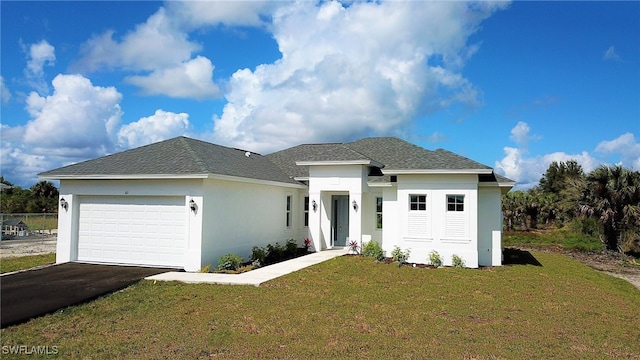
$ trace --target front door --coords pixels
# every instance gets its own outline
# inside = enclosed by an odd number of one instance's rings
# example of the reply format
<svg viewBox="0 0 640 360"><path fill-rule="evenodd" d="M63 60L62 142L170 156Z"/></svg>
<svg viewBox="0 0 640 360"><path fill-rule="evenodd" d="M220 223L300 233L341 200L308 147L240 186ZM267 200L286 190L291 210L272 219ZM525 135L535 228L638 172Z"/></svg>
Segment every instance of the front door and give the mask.
<svg viewBox="0 0 640 360"><path fill-rule="evenodd" d="M332 195L332 207L333 211L332 218L332 226L333 246L347 246L347 238L349 235L349 195Z"/></svg>

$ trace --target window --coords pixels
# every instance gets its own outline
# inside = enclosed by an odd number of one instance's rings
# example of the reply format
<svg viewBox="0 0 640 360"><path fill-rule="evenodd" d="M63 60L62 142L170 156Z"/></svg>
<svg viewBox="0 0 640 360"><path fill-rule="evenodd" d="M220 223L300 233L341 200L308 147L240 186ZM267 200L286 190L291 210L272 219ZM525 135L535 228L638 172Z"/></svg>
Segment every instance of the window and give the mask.
<svg viewBox="0 0 640 360"><path fill-rule="evenodd" d="M410 194L410 210L413 211L426 211L426 195L416 195L412 194L411 196Z"/></svg>
<svg viewBox="0 0 640 360"><path fill-rule="evenodd" d="M464 211L464 195L447 195L447 211L451 211L460 212Z"/></svg>
<svg viewBox="0 0 640 360"><path fill-rule="evenodd" d="M304 198L304 226L307 227L308 227L309 223L309 198L310 197L306 196Z"/></svg>
<svg viewBox="0 0 640 360"><path fill-rule="evenodd" d="M383 198L381 197L376 197L376 229L382 229L382 214L383 202Z"/></svg>
<svg viewBox="0 0 640 360"><path fill-rule="evenodd" d="M287 195L286 200L286 226L287 228L291 228L291 213L292 197L291 195Z"/></svg>

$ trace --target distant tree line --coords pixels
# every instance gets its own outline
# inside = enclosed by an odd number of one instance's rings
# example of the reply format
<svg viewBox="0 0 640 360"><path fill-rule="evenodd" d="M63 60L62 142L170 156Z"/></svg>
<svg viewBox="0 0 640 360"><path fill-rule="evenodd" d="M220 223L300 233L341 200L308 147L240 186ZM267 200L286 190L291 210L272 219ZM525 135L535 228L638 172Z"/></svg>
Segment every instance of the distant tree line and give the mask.
<svg viewBox="0 0 640 360"><path fill-rule="evenodd" d="M10 182L4 179L4 177L0 176L0 182L6 185L10 186L10 188L3 189L0 195L0 211L3 213L58 213L58 197L59 193L54 184L48 181L41 181L34 185L28 189L23 189L19 186L15 186Z"/></svg>
<svg viewBox="0 0 640 360"><path fill-rule="evenodd" d="M540 180L539 185L526 191L513 191L503 196L503 210L505 230L528 230L540 227L550 228L570 225L587 235L598 236L608 250L631 252L640 252L640 172L617 166L602 166L585 175L581 166L573 159L566 162L552 162Z"/></svg>

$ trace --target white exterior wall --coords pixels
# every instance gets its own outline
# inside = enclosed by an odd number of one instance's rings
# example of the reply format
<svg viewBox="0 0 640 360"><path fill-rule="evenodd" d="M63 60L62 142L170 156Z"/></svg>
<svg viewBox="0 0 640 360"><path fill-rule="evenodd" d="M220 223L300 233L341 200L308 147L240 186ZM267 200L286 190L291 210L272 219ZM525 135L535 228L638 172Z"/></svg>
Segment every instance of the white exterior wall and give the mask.
<svg viewBox="0 0 640 360"><path fill-rule="evenodd" d="M429 254L433 249L439 253L445 265L451 265L453 253L459 256L465 261L467 267L478 268L478 247L477 243L478 225L478 186L477 175L403 175L398 177L397 188L397 198L394 205L391 198L385 200L383 218L385 222L383 229L390 221L395 221L398 228L384 229L385 238L383 244L383 248L389 255L395 246L411 250L410 262L427 263ZM409 196L413 194L426 194L426 212L409 212ZM447 213L447 195L464 195L464 211L460 213Z"/></svg>
<svg viewBox="0 0 640 360"><path fill-rule="evenodd" d="M298 234L298 225L301 212L299 201L299 189L285 187L220 180L205 180L205 201L202 214L202 254L200 266L210 265L215 268L220 256L230 253L236 254L248 260L253 246L264 246L277 243L283 244L289 239L296 239L301 246L301 239L296 238ZM291 228L286 227L286 195L292 195Z"/></svg>
<svg viewBox="0 0 640 360"><path fill-rule="evenodd" d="M383 219L382 240L380 243L383 249L389 257L392 249L396 246L400 246L401 234L400 216L399 214L400 210L398 202L398 190L396 185L383 188Z"/></svg>
<svg viewBox="0 0 640 360"><path fill-rule="evenodd" d="M252 247L278 242L283 245L288 239L294 238L302 245L301 239L297 238L301 213L299 198L300 188L211 179L191 179L175 180L164 179L160 180L62 180L60 187L60 198L64 198L68 205L68 210L60 209L59 219L56 263L78 260L78 236L79 207L83 197L94 196L115 196L119 197L136 196L179 196L184 198L186 217L187 221L185 235L187 245L184 256L184 270L189 271L196 271L209 264L215 267L220 256L229 253L234 253L248 259ZM292 196L291 227L286 229L285 219L287 194ZM190 210L189 203L193 198L197 208L195 212Z"/></svg>
<svg viewBox="0 0 640 360"><path fill-rule="evenodd" d="M478 213L478 260L480 266L498 266L502 265L502 247L501 243L502 225L501 189L496 186L491 187L487 186L481 186L478 190L478 202L479 206Z"/></svg>
<svg viewBox="0 0 640 360"><path fill-rule="evenodd" d="M195 179L173 180L164 179L162 180L60 180L60 198L64 198L69 205L67 211L60 209L58 220L58 233L56 261L58 263L78 260L78 242L79 210L83 197L94 196L115 196L119 197L136 196L182 196L185 200L185 213L188 213L186 228L187 249L185 249L185 270L191 271L196 270L195 265L200 263L201 219L190 211L188 202L192 199L202 205L202 180Z"/></svg>
<svg viewBox="0 0 640 360"><path fill-rule="evenodd" d="M368 171L367 166L357 165L337 165L331 166L318 165L309 167L309 190L310 202L315 200L319 206L317 212L310 211L309 234L317 251L331 248L331 218L332 210L331 195L349 195L349 239L356 239L360 242L362 238L362 229L363 213L368 209L363 206L363 195L368 189L366 182ZM357 211L351 205L354 200L358 204Z"/></svg>
<svg viewBox="0 0 640 360"><path fill-rule="evenodd" d="M382 188L369 187L369 192L363 194L362 201L362 240L365 242L372 240L381 244L382 240L382 229L376 229L376 197L383 197L383 192ZM384 214L383 216L383 222L384 220Z"/></svg>

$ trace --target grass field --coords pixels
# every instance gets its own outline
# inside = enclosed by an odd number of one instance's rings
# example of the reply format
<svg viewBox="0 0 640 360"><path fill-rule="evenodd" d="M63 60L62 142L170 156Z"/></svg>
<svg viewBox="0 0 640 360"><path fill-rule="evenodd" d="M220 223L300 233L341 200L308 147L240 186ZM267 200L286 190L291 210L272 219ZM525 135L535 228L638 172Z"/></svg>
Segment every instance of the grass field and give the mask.
<svg viewBox="0 0 640 360"><path fill-rule="evenodd" d="M380 264L364 257L340 257L269 282L260 287L185 284L144 281L112 295L16 326L1 330L2 345L56 346L61 358L167 358L264 359L351 358L522 359L585 359L617 358L638 359L640 352L640 292L625 281L606 275L559 254L534 252L533 256L543 266L517 265L479 270L449 268L419 269Z"/></svg>
<svg viewBox="0 0 640 360"><path fill-rule="evenodd" d="M515 246L536 247L560 246L568 250L576 250L589 252L591 251L596 252L604 250L604 246L598 238L587 236L571 230L558 229L556 230L523 231L512 231L503 233L503 247Z"/></svg>
<svg viewBox="0 0 640 360"><path fill-rule="evenodd" d="M39 255L5 258L0 259L0 273L4 273L11 272L24 269L28 269L33 267L55 263L56 257L56 253Z"/></svg>

